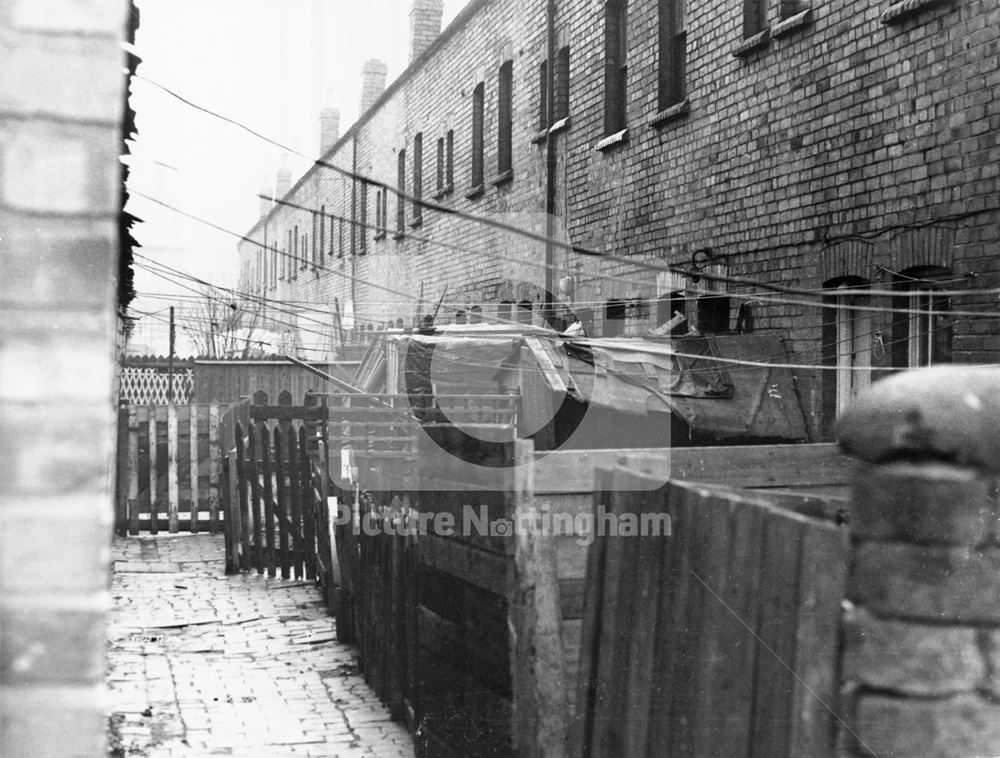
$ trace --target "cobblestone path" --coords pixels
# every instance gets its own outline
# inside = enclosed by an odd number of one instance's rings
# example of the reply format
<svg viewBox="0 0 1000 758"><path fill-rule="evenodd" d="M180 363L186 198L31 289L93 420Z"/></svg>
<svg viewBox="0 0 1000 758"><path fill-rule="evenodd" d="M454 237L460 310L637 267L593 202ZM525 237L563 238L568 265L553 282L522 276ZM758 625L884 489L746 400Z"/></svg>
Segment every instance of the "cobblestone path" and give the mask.
<svg viewBox="0 0 1000 758"><path fill-rule="evenodd" d="M150 758L218 756L277 758L284 756L336 756L340 758L413 758L412 741L403 725L394 722L359 674L352 649L334 641L334 620L327 616L318 591L310 584L247 576L226 577L223 572L223 537L211 535L166 535L114 539L114 572L111 591L114 601L108 641L109 745L111 756L146 756Z"/></svg>

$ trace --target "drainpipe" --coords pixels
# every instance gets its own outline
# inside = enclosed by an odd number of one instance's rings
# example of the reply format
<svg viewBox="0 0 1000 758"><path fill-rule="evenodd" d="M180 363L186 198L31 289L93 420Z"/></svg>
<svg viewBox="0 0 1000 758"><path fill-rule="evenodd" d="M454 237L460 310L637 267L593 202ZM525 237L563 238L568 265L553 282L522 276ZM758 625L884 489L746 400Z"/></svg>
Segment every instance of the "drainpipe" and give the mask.
<svg viewBox="0 0 1000 758"><path fill-rule="evenodd" d="M357 179L352 178L351 189L351 235L350 239L351 255L351 300L357 314L356 280L356 267L357 213ZM358 169L358 163L357 132L352 140L352 173L356 178Z"/></svg>
<svg viewBox="0 0 1000 758"><path fill-rule="evenodd" d="M546 137L546 200L545 205L546 221L545 276L543 314L543 321L551 326L555 316L553 304L554 278L554 250L553 239L555 232L554 216L556 209L556 183L557 159L554 136L550 132ZM550 129L554 121L556 50L556 33L555 26L556 0L547 0L547 59L546 128Z"/></svg>

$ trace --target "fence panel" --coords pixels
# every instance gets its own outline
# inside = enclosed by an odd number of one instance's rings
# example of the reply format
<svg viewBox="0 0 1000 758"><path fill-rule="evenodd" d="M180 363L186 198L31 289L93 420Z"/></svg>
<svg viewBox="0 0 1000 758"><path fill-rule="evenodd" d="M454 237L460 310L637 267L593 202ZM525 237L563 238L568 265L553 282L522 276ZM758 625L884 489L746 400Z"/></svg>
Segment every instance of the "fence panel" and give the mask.
<svg viewBox="0 0 1000 758"><path fill-rule="evenodd" d="M219 426L224 411L216 404L207 405L129 406L120 410L122 433L119 437L119 460L124 469L119 473L116 512L116 529L120 534L146 531L155 534L163 528L175 533L183 528L195 532L205 527L216 533L219 529L219 488L220 462L225 454L220 447L227 438L220 435Z"/></svg>
<svg viewBox="0 0 1000 758"><path fill-rule="evenodd" d="M576 754L590 758L716 755L775 757L832 755L832 715L825 705L836 698L837 627L847 565L846 529L771 506L765 498L674 482L657 489L638 471L617 467L601 472L599 489L615 515L665 512L670 516L672 537L597 535L588 569L578 694L582 726ZM805 568L822 554L822 570Z"/></svg>

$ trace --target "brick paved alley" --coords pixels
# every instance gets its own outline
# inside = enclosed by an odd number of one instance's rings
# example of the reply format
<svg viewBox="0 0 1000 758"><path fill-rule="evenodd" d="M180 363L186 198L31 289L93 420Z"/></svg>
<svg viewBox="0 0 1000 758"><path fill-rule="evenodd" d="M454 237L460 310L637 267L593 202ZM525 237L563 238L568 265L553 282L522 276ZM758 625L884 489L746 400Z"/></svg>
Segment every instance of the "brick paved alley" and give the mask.
<svg viewBox="0 0 1000 758"><path fill-rule="evenodd" d="M313 585L249 575L226 577L223 571L223 539L221 535L165 535L114 539L113 609L109 628L108 673L110 724L109 746L111 756L185 757L228 755L245 757L318 756L393 758L413 755L412 742L403 724L393 722L359 673L353 649L334 640L334 620L326 614L318 591Z"/></svg>

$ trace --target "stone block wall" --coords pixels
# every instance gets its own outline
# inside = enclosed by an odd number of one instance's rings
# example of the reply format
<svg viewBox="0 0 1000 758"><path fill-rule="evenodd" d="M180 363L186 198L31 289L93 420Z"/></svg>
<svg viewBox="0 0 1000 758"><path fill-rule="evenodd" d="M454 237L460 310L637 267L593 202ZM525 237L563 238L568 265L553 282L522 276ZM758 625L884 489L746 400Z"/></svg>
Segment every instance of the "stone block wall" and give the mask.
<svg viewBox="0 0 1000 758"><path fill-rule="evenodd" d="M890 378L871 390L845 415L840 426L840 445L866 463L853 488L850 521L853 550L844 615L840 744L847 755L889 758L920 755L929 758L1000 754L1000 713L997 666L1000 661L1000 530L995 431L985 428L1000 414L1000 372L982 369L976 374L956 367Z"/></svg>
<svg viewBox="0 0 1000 758"><path fill-rule="evenodd" d="M3 0L0 4L0 244L0 755L88 758L104 754L106 720L102 701L109 550L113 512L110 490L114 443L113 390L116 319L117 228L123 55L120 48L128 4L119 0Z"/></svg>

